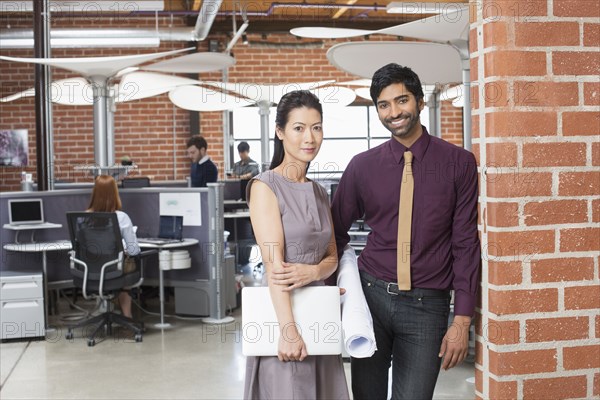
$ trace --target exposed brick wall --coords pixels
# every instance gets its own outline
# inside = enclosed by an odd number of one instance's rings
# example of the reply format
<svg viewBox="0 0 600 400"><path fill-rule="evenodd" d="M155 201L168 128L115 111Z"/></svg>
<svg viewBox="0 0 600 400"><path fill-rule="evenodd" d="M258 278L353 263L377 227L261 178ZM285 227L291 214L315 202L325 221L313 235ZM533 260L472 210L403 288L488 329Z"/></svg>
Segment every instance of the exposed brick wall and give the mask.
<svg viewBox="0 0 600 400"><path fill-rule="evenodd" d="M159 96L118 104L115 115L115 161L127 154L140 168L133 174L149 176L153 180L183 180L189 174L189 163L186 155L185 143L190 133L190 112L174 106L165 94ZM268 84L291 82L307 82L333 79L339 82L358 78L337 69L328 62L326 52L336 41L299 40L287 34L271 34L265 39L258 34L248 33L248 39L255 45L245 46L240 42L232 49L237 62L229 71L229 81L235 83L252 82ZM53 119L55 180L82 182L91 180L89 175L75 169L76 166L93 164L93 112L91 106L70 106L53 104ZM0 104L0 129L27 129L29 133L29 164L28 168L0 167L0 186L2 190L19 190L20 171L24 170L33 174L36 180L36 163L34 97ZM101 27L154 28L155 18L89 18L65 16L52 19L52 27ZM200 117L200 132L209 142L208 153L217 164L223 178L223 112L201 112ZM0 85L2 97L33 87L34 81L34 66L29 64L2 62ZM181 42L162 42L159 49L131 49L123 48L107 49L52 49L52 57L85 57L139 54L184 48L188 44ZM442 110L443 138L457 144L462 144L462 110L447 103ZM31 28L31 15L7 16L3 14L3 23L14 27ZM230 37L216 34L197 44L199 51L207 51L209 40L218 40L222 51ZM0 54L17 57L33 57L33 50L0 50ZM54 81L77 75L55 67L52 71ZM222 81L222 75L219 71L199 75L200 80ZM186 26L183 18L174 17L172 23L174 27ZM172 22L167 17L159 17L159 26L165 27ZM371 36L368 40L391 40L385 36Z"/></svg>
<svg viewBox="0 0 600 400"><path fill-rule="evenodd" d="M451 101L443 101L441 104L441 137L449 142L462 147L463 143L463 109L453 106Z"/></svg>
<svg viewBox="0 0 600 400"><path fill-rule="evenodd" d="M471 48L471 76L479 77L472 83L480 101L473 104L474 151L478 152L482 174L480 191L481 197L483 264L482 293L477 333L476 384L477 398L494 399L598 398L598 369L600 365L599 329L600 291L598 252L600 248L599 206L600 202L600 171L597 152L600 133L598 27L599 2L593 1L538 0L526 2L507 0L485 0L472 3Z"/></svg>
<svg viewBox="0 0 600 400"><path fill-rule="evenodd" d="M114 120L115 144L115 161L127 154L139 167L135 174L148 176L157 180L184 179L190 168L185 153L185 142L189 134L189 112L173 106L166 94L150 98L117 104ZM57 181L85 182L92 178L87 174L74 168L77 166L94 164L93 111L91 106L72 106L53 104L54 176ZM1 129L29 129L29 164L28 168L0 167L0 186L2 190L19 190L20 171L24 170L33 174L36 181L36 152L34 98L28 97L9 103L0 103ZM156 49L103 48L99 49L52 49L52 58L115 56L174 50L186 47L186 42L164 42ZM34 65L2 61L1 97L34 87ZM154 27L155 22L153 18L112 19L78 18L71 17L53 19L53 27ZM0 51L2 55L18 57L33 57L33 49ZM56 68L52 68L52 80L76 77L75 73ZM24 14L10 20L12 26L31 27L31 19ZM185 26L182 19L174 19L175 26Z"/></svg>

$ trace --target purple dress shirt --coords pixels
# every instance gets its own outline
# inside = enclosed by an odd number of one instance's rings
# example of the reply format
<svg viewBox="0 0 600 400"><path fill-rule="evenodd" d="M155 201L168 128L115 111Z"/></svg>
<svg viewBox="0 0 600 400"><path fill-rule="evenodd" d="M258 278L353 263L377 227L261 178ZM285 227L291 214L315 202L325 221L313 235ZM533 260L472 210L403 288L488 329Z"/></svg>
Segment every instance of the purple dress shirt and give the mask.
<svg viewBox="0 0 600 400"><path fill-rule="evenodd" d="M391 282L397 282L396 258L398 223L398 206L405 151L410 150L413 154L414 193L411 236L411 279L413 287L432 289L455 289L454 311L456 315L473 316L479 283L480 261L481 254L477 226L478 180L476 161L472 153L438 138L430 136L423 126L423 135L408 149L393 138L379 146L357 155L352 159L341 179L332 203L332 213L338 252L340 256L349 240L348 230L356 219L363 217L371 229L366 245L358 260L359 268L380 279Z"/></svg>

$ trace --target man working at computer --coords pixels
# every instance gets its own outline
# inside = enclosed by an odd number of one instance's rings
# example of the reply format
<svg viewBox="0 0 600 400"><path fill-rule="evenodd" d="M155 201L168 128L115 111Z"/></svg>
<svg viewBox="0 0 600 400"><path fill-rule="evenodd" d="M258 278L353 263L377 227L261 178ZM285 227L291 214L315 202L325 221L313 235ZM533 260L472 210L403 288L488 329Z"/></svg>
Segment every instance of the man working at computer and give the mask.
<svg viewBox="0 0 600 400"><path fill-rule="evenodd" d="M207 183L216 182L218 175L218 169L207 154L207 142L202 136L196 135L187 140L187 153L191 161L190 178L192 187L206 187Z"/></svg>
<svg viewBox="0 0 600 400"><path fill-rule="evenodd" d="M259 170L258 163L251 159L249 156L250 147L248 143L242 140L237 147L240 158L240 160L234 164L233 171L231 176L234 178L238 178L244 180L248 180L255 176L259 174Z"/></svg>

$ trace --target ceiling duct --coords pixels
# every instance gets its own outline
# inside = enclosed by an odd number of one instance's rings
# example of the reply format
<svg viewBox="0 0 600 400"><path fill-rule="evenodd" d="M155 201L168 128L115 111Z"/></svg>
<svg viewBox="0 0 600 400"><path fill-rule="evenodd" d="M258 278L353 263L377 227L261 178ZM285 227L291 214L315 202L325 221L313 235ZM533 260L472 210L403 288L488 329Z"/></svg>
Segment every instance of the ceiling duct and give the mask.
<svg viewBox="0 0 600 400"><path fill-rule="evenodd" d="M93 29L52 29L50 33L51 47L56 48L131 47L158 47L161 41L175 41L192 42L205 40L209 32L223 0L205 0L199 12L194 29L187 28L143 29L111 28ZM27 48L33 48L33 30L27 29L9 29L0 33L0 48L4 49ZM25 5L18 11L28 11ZM14 10L2 9L1 11L16 11Z"/></svg>
<svg viewBox="0 0 600 400"><path fill-rule="evenodd" d="M207 37L211 27L216 17L221 4L223 0L203 0L202 4L195 26L193 33L196 41L202 41Z"/></svg>
<svg viewBox="0 0 600 400"><path fill-rule="evenodd" d="M131 13L139 11L160 11L164 10L164 0L129 0L125 1L121 0L88 0L68 1L52 0L49 4L51 13L62 12L67 12L82 13L90 15L94 15L100 13ZM0 12L33 12L33 1L24 1L13 0L11 1L4 1L0 2Z"/></svg>

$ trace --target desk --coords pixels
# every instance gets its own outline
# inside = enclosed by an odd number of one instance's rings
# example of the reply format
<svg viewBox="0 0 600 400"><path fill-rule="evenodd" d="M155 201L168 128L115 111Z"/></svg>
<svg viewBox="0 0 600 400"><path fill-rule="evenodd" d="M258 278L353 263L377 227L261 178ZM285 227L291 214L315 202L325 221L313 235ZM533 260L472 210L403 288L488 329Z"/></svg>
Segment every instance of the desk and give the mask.
<svg viewBox="0 0 600 400"><path fill-rule="evenodd" d="M49 251L68 251L72 249L71 242L67 240L60 240L62 241L34 243L17 243L4 245L3 248L8 251L33 253L40 252L42 253L43 284L44 288L44 303L46 326L47 331L50 329L47 324L48 318L48 304L47 281L47 258L46 253Z"/></svg>
<svg viewBox="0 0 600 400"><path fill-rule="evenodd" d="M239 258L239 243L237 221L241 218L250 218L250 214L249 210L239 210L241 211L227 212L224 213L224 219L233 219L233 240L236 244L235 249L235 263L240 265Z"/></svg>
<svg viewBox="0 0 600 400"><path fill-rule="evenodd" d="M15 238L15 243L20 243L18 238L21 231L28 230L32 231L30 239L30 242L34 242L35 231L39 229L45 229L60 228L63 226L60 224L53 223L47 222L39 224L28 224L18 225L4 224L3 227L4 229L16 231Z"/></svg>
<svg viewBox="0 0 600 400"><path fill-rule="evenodd" d="M166 250L179 248L184 247L192 246L197 244L200 242L196 239L192 238L184 238L181 242L162 244L139 243L140 248L153 249ZM164 322L164 290L163 271L160 267L160 261L159 263L159 281L160 315L160 323L155 324L154 326L161 329L167 328L172 325Z"/></svg>
<svg viewBox="0 0 600 400"><path fill-rule="evenodd" d="M248 205L246 201L247 200L243 200L239 199L240 200L224 200L223 202L224 206L240 206L247 209Z"/></svg>

